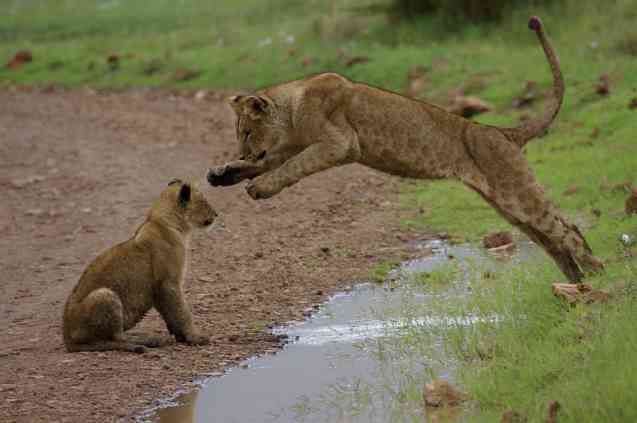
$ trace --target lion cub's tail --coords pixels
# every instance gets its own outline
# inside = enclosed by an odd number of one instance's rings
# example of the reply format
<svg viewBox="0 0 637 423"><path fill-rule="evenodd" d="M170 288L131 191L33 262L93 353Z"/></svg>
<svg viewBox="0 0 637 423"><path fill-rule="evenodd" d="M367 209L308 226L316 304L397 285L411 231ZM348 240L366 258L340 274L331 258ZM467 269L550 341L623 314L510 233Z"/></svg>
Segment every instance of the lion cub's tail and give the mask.
<svg viewBox="0 0 637 423"><path fill-rule="evenodd" d="M543 117L526 122L516 128L509 128L503 129L504 133L514 142L522 148L528 141L541 134L549 127L558 113L562 104L565 89L564 82L558 59L551 45L544 32L541 21L538 17L534 16L529 19L528 25L531 30L535 31L542 46L548 61L550 65L553 77L553 96L552 103Z"/></svg>

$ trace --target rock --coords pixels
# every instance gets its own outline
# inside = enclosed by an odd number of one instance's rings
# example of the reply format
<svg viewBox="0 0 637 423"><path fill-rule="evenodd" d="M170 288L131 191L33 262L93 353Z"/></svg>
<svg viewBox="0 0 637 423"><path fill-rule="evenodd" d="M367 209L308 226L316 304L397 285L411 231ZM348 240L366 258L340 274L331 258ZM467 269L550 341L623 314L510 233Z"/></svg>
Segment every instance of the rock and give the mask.
<svg viewBox="0 0 637 423"><path fill-rule="evenodd" d="M120 65L120 56L117 54L111 54L107 57L106 61L109 68L109 70L114 71L118 70Z"/></svg>
<svg viewBox="0 0 637 423"><path fill-rule="evenodd" d="M610 94L610 78L608 74L602 74L599 78L598 83L595 84L595 90L597 94L604 96L606 96Z"/></svg>
<svg viewBox="0 0 637 423"><path fill-rule="evenodd" d="M180 68L175 71L173 75L173 80L176 81L186 81L194 79L198 77L201 73L202 72L187 69L183 68Z"/></svg>
<svg viewBox="0 0 637 423"><path fill-rule="evenodd" d="M205 90L200 90L196 92L194 96L194 99L198 101L202 101L206 99L208 95L208 92Z"/></svg>
<svg viewBox="0 0 637 423"><path fill-rule="evenodd" d="M41 216L46 212L42 209L30 209L26 211L25 214L31 216Z"/></svg>
<svg viewBox="0 0 637 423"><path fill-rule="evenodd" d="M34 175L36 176L32 176L22 179L17 179L11 180L10 184L13 188L17 189L21 189L33 184L44 181L46 178L42 176Z"/></svg>
<svg viewBox="0 0 637 423"><path fill-rule="evenodd" d="M634 243L634 238L627 234L622 234L621 236L620 234L619 241L624 245L622 246L628 247L633 245Z"/></svg>
<svg viewBox="0 0 637 423"><path fill-rule="evenodd" d="M17 69L21 67L25 64L33 61L33 56L31 52L27 50L23 50L17 52L9 63L7 63L6 67L13 70Z"/></svg>
<svg viewBox="0 0 637 423"><path fill-rule="evenodd" d="M603 190L614 192L632 192L633 188L632 185L632 181L628 180L624 180L626 181L622 181L614 183L610 183L607 181L601 184L600 187Z"/></svg>
<svg viewBox="0 0 637 423"><path fill-rule="evenodd" d="M552 287L552 291L555 296L564 300L569 304L573 305L579 302L587 304L598 302L606 302L610 298L610 294L604 291L598 290L594 290L590 284L553 283Z"/></svg>
<svg viewBox="0 0 637 423"><path fill-rule="evenodd" d="M630 196L626 199L625 204L625 213L629 216L633 214L637 214L637 189L632 189Z"/></svg>
<svg viewBox="0 0 637 423"><path fill-rule="evenodd" d="M17 386L14 384L0 384L0 392L2 392L15 391Z"/></svg>
<svg viewBox="0 0 637 423"><path fill-rule="evenodd" d="M575 194L579 191L579 187L575 185L573 185L569 187L563 192L564 197L565 196L569 196Z"/></svg>
<svg viewBox="0 0 637 423"><path fill-rule="evenodd" d="M208 276L201 276L197 278L199 279L198 280L205 283L215 283L216 281L216 279L212 277Z"/></svg>
<svg viewBox="0 0 637 423"><path fill-rule="evenodd" d="M544 423L557 423L557 414L560 408L560 405L556 400L549 402L547 414L547 418Z"/></svg>
<svg viewBox="0 0 637 423"><path fill-rule="evenodd" d="M416 97L423 92L428 84L428 80L426 76L430 69L430 68L420 65L410 67L407 74L407 86L405 91L406 95L412 97Z"/></svg>
<svg viewBox="0 0 637 423"><path fill-rule="evenodd" d="M438 379L424 385L423 398L426 406L431 407L439 407L456 406L466 399L464 394L458 391L447 381Z"/></svg>
<svg viewBox="0 0 637 423"><path fill-rule="evenodd" d="M483 246L488 249L491 249L500 247L505 246L509 244L513 244L513 239L511 233L507 231L503 231L501 232L497 232L489 234L483 237Z"/></svg>
<svg viewBox="0 0 637 423"><path fill-rule="evenodd" d="M149 76L153 75L161 71L161 70L164 66L163 62L160 60L156 59L152 59L147 63L145 64L142 72L146 75Z"/></svg>
<svg viewBox="0 0 637 423"><path fill-rule="evenodd" d="M500 423L523 423L527 422L527 418L523 416L519 413L516 411L509 409L503 413L501 419Z"/></svg>
<svg viewBox="0 0 637 423"><path fill-rule="evenodd" d="M467 118L493 110L493 106L490 104L474 96L470 96L456 95L453 100L453 104L446 109L450 112Z"/></svg>
<svg viewBox="0 0 637 423"><path fill-rule="evenodd" d="M366 56L355 56L348 58L345 62L345 66L347 67L351 67L357 64L359 64L366 63L370 61L370 58Z"/></svg>
<svg viewBox="0 0 637 423"><path fill-rule="evenodd" d="M518 97L514 98L513 103L513 107L518 108L526 107L530 105L537 99L538 95L538 87L536 81L527 81L524 88L522 93Z"/></svg>

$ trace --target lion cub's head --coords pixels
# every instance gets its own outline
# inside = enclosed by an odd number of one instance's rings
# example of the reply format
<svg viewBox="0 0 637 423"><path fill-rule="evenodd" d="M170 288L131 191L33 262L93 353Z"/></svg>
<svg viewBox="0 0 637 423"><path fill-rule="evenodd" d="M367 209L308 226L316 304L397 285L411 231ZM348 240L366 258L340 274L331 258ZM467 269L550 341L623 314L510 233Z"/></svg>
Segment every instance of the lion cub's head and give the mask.
<svg viewBox="0 0 637 423"><path fill-rule="evenodd" d="M180 222L174 222L183 225L184 222L191 228L205 228L211 226L217 217L217 213L212 207L201 192L188 183L175 179L170 182L167 187L162 193L159 200L152 209L151 215L161 215L163 219L173 219Z"/></svg>

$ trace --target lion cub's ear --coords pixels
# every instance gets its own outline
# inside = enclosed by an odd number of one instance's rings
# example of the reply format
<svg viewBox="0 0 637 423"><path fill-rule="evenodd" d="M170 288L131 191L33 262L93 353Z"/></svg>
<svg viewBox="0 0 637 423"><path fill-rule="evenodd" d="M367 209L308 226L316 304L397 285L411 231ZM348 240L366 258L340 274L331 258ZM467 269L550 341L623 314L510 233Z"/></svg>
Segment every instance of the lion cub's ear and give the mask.
<svg viewBox="0 0 637 423"><path fill-rule="evenodd" d="M186 207L191 198L191 188L189 184L183 184L180 189L179 194L179 203L182 207Z"/></svg>
<svg viewBox="0 0 637 423"><path fill-rule="evenodd" d="M241 99L245 97L241 95L236 95L227 98L227 102L232 108L236 114L240 114L242 111L242 103Z"/></svg>
<svg viewBox="0 0 637 423"><path fill-rule="evenodd" d="M252 119L258 119L266 114L270 106L271 101L265 97L257 96L253 95L247 96L236 95L229 98L228 101L236 114L247 114Z"/></svg>

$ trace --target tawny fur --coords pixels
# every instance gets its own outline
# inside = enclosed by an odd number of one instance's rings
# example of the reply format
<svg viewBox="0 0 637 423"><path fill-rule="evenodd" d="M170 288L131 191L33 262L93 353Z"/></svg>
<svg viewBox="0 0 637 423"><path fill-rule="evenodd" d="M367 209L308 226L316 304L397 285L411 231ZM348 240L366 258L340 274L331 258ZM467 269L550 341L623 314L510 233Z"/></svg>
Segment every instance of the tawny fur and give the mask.
<svg viewBox="0 0 637 423"><path fill-rule="evenodd" d="M153 306L157 309L166 323L169 332L180 342L199 345L208 343L208 339L197 333L193 326L191 314L183 293L183 282L187 264L188 246L192 229L211 226L217 214L201 193L189 185L176 180L165 189L152 207L145 221L130 239L111 248L99 255L86 269L68 299L64 310L63 333L65 344L68 352L116 350L143 352L146 346L157 346L157 340L149 339L137 343L125 340L123 333L137 324Z"/></svg>
<svg viewBox="0 0 637 423"><path fill-rule="evenodd" d="M233 185L246 178L252 180L246 187L253 199L269 198L307 176L335 166L356 162L395 175L425 179L455 178L459 180L478 193L508 221L516 226L547 251L570 281L581 281L584 270L602 269L602 263L593 256L587 243L577 227L567 222L548 200L528 165L521 150L527 141L544 132L559 111L564 91L564 85L557 58L543 31L539 18L530 18L529 27L537 33L553 72L555 97L544 116L515 128L501 128L476 123L450 113L437 106L367 85L350 81L338 74L326 73L264 89L252 95L232 97L229 101L237 116L236 134L240 144L241 159L211 169L207 178L212 185Z"/></svg>

